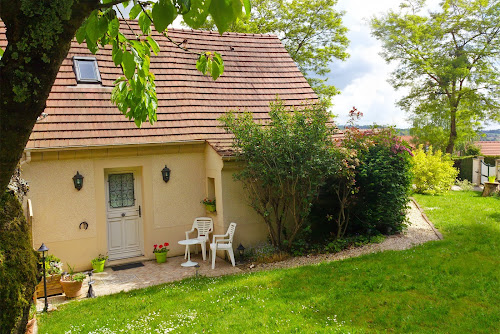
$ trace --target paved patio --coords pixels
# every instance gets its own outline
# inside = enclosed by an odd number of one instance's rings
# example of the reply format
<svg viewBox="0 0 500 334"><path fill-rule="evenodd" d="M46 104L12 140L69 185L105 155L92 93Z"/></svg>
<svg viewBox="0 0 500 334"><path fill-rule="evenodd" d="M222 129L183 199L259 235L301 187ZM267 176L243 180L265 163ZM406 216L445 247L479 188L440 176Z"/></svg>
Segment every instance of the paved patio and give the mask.
<svg viewBox="0 0 500 334"><path fill-rule="evenodd" d="M94 274L94 290L96 296L100 296L117 293L123 291L127 291L179 280L196 275L196 267L182 267L180 264L186 261L183 256L178 256L168 258L166 263L157 264L155 260L142 261L143 267L114 271L110 268L105 268L104 272ZM191 254L191 260L199 263L198 274L211 277L238 273L242 271L237 267L234 267L228 262L220 258L216 259L215 269L211 270L211 262L202 260L201 254ZM64 303L70 301L62 295L49 297L49 307ZM88 277L84 282L82 289L83 293L78 299L86 298L86 294L88 289ZM37 309L41 311L44 305L44 299L40 297L37 301Z"/></svg>

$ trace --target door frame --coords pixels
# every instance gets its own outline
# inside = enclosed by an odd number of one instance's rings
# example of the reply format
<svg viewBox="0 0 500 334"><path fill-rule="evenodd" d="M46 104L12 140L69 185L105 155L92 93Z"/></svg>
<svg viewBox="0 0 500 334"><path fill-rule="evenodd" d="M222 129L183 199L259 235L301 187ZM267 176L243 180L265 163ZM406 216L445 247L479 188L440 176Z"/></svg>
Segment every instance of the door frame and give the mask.
<svg viewBox="0 0 500 334"><path fill-rule="evenodd" d="M136 208L141 207L142 214L138 217L139 224L138 231L139 246L141 254L135 256L112 259L109 261L119 260L144 256L145 253L144 248L144 221L143 217L144 211L143 194L142 167L118 167L116 168L104 168L104 197L105 201L104 205L105 213L104 211L106 238L106 252L109 253L109 237L108 214L108 210L110 209L109 200L109 183L108 179L110 174L116 174L133 173L134 181L134 193L136 205L135 206Z"/></svg>

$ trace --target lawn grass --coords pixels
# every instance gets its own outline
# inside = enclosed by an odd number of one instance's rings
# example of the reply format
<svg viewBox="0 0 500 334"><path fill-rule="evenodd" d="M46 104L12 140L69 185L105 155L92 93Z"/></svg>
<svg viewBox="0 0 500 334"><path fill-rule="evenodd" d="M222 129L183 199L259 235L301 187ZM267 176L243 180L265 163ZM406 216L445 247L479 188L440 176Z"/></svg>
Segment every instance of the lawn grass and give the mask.
<svg viewBox="0 0 500 334"><path fill-rule="evenodd" d="M51 313L42 316L39 322L39 333L236 333L369 333L378 332L419 333L500 333L500 197L481 198L477 192L451 192L442 196L414 196L443 235L445 240L430 242L405 251L389 251L330 263L304 267L215 278L188 279L180 282L70 303Z"/></svg>

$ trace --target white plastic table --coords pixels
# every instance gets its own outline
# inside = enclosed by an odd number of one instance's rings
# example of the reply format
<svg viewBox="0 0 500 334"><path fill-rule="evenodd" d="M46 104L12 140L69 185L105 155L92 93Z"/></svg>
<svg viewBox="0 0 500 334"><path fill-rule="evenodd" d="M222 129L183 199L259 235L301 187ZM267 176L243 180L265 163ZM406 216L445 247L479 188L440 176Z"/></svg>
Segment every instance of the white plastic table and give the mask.
<svg viewBox="0 0 500 334"><path fill-rule="evenodd" d="M188 248L188 258L187 262L181 263L181 266L186 267L192 267L197 265L198 263L190 260L190 250L189 246L192 245L198 244L201 242L197 239L185 239L187 240L182 240L177 242L181 245L186 245Z"/></svg>

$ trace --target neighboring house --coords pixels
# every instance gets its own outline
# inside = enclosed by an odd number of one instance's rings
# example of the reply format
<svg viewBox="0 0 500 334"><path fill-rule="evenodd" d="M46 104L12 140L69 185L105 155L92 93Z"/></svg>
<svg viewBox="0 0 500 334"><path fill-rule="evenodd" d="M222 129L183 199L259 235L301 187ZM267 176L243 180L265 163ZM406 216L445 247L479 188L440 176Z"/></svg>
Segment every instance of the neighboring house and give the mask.
<svg viewBox="0 0 500 334"><path fill-rule="evenodd" d="M486 156L500 156L500 141L477 141L473 143L481 149L481 155Z"/></svg>
<svg viewBox="0 0 500 334"><path fill-rule="evenodd" d="M109 47L93 56L85 46L73 42L67 58L63 62L47 102L45 113L34 127L22 161L23 176L30 184L29 198L33 209L33 244L36 248L43 242L50 248L50 252L80 270L89 268L91 259L100 253L109 255L111 260L135 261L153 257L153 244L170 242L171 256L184 254L184 247L177 244L191 227L195 217L208 216L214 218L215 234L224 234L230 222L238 223L234 243L247 246L267 239L267 228L260 218L247 204L241 184L234 181L232 175L238 167L231 157L231 137L219 126L218 117L230 110L248 110L260 119L268 118L269 104L278 95L288 105L299 105L306 100L317 100L316 96L277 37L268 35L226 33L222 36L215 32L169 29L169 36L176 42L196 52L219 51L225 62L225 73L215 82L195 69L196 55L178 49L164 37L155 36L161 47L161 54L152 58L151 67L155 75L159 105L157 112L158 120L154 125L144 124L139 129L109 101L113 82L122 71L113 64ZM217 213L207 213L200 201L207 197L216 199ZM81 191L74 188L73 177L78 173L84 177ZM5 29L0 26L0 47L6 47ZM169 182L163 180L162 171L167 165L171 172ZM137 24L132 22L132 27L139 31Z"/></svg>

